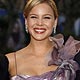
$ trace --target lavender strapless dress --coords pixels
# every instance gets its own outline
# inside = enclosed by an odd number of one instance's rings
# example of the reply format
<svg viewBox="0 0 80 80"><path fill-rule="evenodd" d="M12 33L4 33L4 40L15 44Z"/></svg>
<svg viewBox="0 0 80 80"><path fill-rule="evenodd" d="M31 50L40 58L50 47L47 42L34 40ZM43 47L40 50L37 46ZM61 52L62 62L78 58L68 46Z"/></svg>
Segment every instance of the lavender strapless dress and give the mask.
<svg viewBox="0 0 80 80"><path fill-rule="evenodd" d="M38 76L34 76L24 75L17 75L12 77L11 80L54 80L52 79L51 79L54 74L55 73L51 71L49 72L48 72ZM55 78L55 80L56 80L56 79Z"/></svg>

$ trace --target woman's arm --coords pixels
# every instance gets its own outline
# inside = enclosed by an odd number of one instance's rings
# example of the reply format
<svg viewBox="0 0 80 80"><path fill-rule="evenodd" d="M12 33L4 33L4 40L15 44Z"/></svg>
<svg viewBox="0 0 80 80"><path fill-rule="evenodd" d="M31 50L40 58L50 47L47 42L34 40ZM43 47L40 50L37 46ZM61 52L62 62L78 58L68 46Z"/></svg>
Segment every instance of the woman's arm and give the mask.
<svg viewBox="0 0 80 80"><path fill-rule="evenodd" d="M8 67L9 63L7 57L5 55L1 54L0 55L0 80L11 80L9 78L10 76L8 71Z"/></svg>

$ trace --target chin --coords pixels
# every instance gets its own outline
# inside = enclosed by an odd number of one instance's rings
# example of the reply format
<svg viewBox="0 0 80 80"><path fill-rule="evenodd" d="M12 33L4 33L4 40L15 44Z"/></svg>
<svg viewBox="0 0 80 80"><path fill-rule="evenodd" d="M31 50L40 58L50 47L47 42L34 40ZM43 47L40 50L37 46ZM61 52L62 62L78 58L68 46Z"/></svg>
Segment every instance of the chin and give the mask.
<svg viewBox="0 0 80 80"><path fill-rule="evenodd" d="M41 34L43 35L34 35L31 37L38 41L46 40L47 39L49 35Z"/></svg>
<svg viewBox="0 0 80 80"><path fill-rule="evenodd" d="M48 38L44 37L38 37L36 38L35 39L35 40L40 41L46 40Z"/></svg>
<svg viewBox="0 0 80 80"><path fill-rule="evenodd" d="M44 40L44 38L37 38L34 40L40 41Z"/></svg>

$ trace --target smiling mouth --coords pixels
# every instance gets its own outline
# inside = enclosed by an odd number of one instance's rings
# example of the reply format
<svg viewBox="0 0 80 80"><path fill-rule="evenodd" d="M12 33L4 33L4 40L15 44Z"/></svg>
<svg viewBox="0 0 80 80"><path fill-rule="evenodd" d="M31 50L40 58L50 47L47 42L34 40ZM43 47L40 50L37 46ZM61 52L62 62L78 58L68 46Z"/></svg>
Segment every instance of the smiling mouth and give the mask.
<svg viewBox="0 0 80 80"><path fill-rule="evenodd" d="M34 28L34 31L39 34L43 33L47 30L44 28Z"/></svg>

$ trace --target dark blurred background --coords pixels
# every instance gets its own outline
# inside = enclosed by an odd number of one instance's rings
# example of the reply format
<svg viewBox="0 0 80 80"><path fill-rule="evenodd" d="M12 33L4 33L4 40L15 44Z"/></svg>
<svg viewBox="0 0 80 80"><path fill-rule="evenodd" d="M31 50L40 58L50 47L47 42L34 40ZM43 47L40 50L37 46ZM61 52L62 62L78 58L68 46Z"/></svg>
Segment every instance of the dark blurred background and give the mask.
<svg viewBox="0 0 80 80"><path fill-rule="evenodd" d="M80 40L80 9L79 11L80 5L80 0L55 0L58 7L59 15L59 20L58 25L57 32L59 32L63 33L66 38L71 35L76 39Z"/></svg>
<svg viewBox="0 0 80 80"><path fill-rule="evenodd" d="M25 25L24 22L23 11L25 3L26 0L0 0L0 53L5 54L9 53L10 52L16 51L28 45L30 38L29 39L29 34L26 33ZM80 40L80 9L79 11L80 4L80 0L55 0L56 3L58 7L59 16L57 28L57 33L55 34L61 33L65 36L65 40L67 40L67 39L71 34L75 39Z"/></svg>

